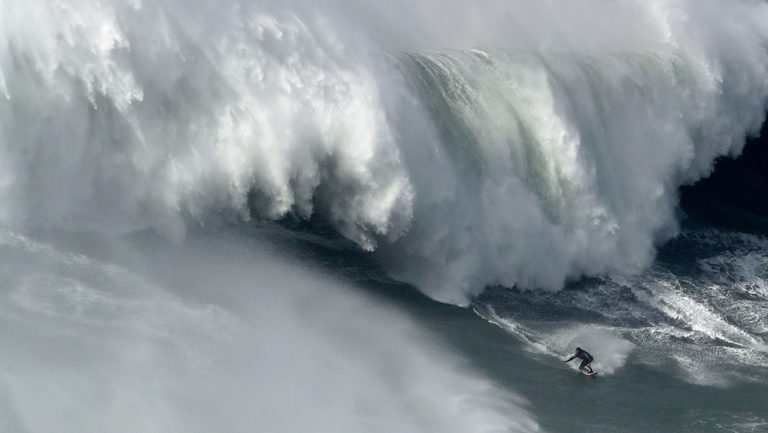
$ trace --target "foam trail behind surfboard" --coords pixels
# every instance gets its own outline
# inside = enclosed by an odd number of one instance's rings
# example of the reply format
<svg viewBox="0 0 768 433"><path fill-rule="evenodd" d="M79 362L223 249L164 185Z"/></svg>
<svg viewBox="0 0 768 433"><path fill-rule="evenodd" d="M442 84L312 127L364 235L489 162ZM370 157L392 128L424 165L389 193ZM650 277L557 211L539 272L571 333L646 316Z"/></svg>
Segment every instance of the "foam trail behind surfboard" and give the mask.
<svg viewBox="0 0 768 433"><path fill-rule="evenodd" d="M501 317L489 306L484 305L481 307L475 306L475 312L482 317L520 339L531 352L561 359L572 353L575 347L580 346L592 354L595 359L592 365L593 369L607 375L612 374L625 365L627 358L636 345L620 335L626 330L593 324L570 324L551 329L545 327L537 329L522 322L518 323L512 318ZM574 361L570 367L577 369L579 364Z"/></svg>

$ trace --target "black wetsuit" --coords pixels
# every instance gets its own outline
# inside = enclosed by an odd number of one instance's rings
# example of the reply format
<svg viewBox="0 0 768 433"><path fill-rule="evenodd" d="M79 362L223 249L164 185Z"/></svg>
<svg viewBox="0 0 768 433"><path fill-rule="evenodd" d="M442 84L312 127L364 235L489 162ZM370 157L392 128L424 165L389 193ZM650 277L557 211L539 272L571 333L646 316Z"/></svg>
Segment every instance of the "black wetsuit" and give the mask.
<svg viewBox="0 0 768 433"><path fill-rule="evenodd" d="M587 352L582 349L575 352L573 356L564 362L568 362L576 358L582 359L581 365L580 363L579 369L583 369L587 366L592 373L591 366L588 365L593 361L593 357Z"/></svg>

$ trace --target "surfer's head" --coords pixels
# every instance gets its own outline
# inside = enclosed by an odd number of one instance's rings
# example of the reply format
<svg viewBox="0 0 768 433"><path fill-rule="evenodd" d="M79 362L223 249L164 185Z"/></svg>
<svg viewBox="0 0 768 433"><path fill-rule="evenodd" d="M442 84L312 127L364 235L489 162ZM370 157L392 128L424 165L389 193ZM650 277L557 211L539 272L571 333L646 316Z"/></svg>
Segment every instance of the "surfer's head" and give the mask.
<svg viewBox="0 0 768 433"><path fill-rule="evenodd" d="M575 352L579 352L583 350L579 347L576 347L575 350Z"/></svg>

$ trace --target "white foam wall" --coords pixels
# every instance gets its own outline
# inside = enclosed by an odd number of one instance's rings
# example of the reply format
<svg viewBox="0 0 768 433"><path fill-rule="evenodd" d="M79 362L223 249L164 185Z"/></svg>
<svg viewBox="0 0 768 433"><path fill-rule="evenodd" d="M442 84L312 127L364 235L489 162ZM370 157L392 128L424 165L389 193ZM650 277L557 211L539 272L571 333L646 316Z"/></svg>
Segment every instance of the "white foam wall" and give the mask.
<svg viewBox="0 0 768 433"><path fill-rule="evenodd" d="M766 4L755 1L654 1L502 2L326 2L219 1L213 2L68 0L59 2L8 0L1 5L0 28L0 222L18 228L34 226L123 232L148 227L180 240L187 226L227 218L280 217L290 210L304 217L322 213L342 234L378 256L392 274L414 283L436 299L462 304L489 283L555 289L568 277L614 270L631 271L648 266L656 245L676 232L677 187L708 174L715 156L739 153L745 135L759 130L768 93ZM403 53L441 67L443 75L424 80L408 66ZM439 85L450 92L425 93L422 87ZM449 135L457 127L464 135Z"/></svg>

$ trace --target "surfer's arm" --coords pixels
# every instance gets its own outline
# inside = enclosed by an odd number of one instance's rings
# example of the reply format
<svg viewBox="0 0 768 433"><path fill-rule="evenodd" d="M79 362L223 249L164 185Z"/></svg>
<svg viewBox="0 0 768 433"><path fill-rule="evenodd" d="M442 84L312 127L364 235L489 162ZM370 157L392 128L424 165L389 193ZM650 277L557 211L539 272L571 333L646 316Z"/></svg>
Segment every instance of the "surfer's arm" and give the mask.
<svg viewBox="0 0 768 433"><path fill-rule="evenodd" d="M565 362L569 362L575 358L575 356L572 356L566 360L562 361Z"/></svg>

